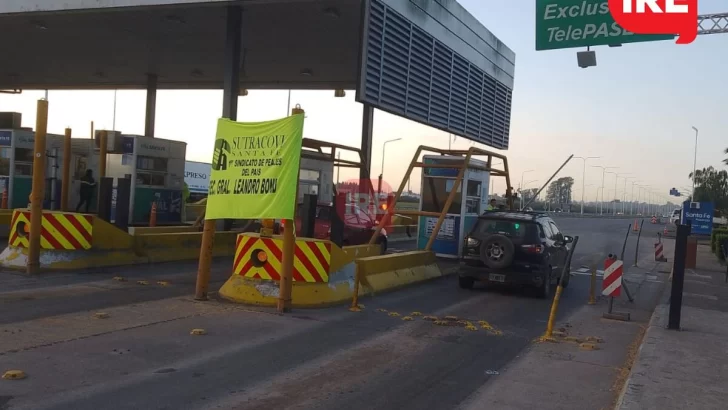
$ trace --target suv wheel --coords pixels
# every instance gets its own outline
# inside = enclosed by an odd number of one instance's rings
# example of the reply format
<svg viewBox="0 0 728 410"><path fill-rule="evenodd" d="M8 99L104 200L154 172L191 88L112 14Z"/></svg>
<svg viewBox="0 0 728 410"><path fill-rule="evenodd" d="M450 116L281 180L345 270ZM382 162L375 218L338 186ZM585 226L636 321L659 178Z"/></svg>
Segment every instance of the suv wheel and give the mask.
<svg viewBox="0 0 728 410"><path fill-rule="evenodd" d="M459 287L463 289L472 289L474 286L474 279L471 277L460 277L458 278L459 282Z"/></svg>
<svg viewBox="0 0 728 410"><path fill-rule="evenodd" d="M481 260L488 268L495 269L503 269L511 265L512 262L515 255L515 248L513 242L507 237L503 235L491 235L484 240L481 246L480 251Z"/></svg>
<svg viewBox="0 0 728 410"><path fill-rule="evenodd" d="M551 279L552 275L550 266L548 271L545 276L542 285L537 288L537 295L539 298L548 299L551 294Z"/></svg>

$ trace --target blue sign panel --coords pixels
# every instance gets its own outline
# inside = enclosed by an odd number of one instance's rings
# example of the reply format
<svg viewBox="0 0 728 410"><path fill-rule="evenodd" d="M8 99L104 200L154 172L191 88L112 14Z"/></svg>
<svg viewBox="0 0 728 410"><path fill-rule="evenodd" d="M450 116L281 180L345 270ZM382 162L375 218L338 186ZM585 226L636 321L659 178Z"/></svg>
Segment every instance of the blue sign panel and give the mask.
<svg viewBox="0 0 728 410"><path fill-rule="evenodd" d="M686 224L690 223L692 227L691 233L701 235L710 235L712 231L714 211L714 204L711 202L685 202L683 205L682 224Z"/></svg>
<svg viewBox="0 0 728 410"><path fill-rule="evenodd" d="M456 178L460 170L457 168L424 168L424 175L431 177L451 177ZM424 158L424 164L444 164L446 165L454 162L445 160L439 161L434 158Z"/></svg>
<svg viewBox="0 0 728 410"><path fill-rule="evenodd" d="M134 137L125 136L123 137L122 138L122 153L127 154L133 154L134 148Z"/></svg>
<svg viewBox="0 0 728 410"><path fill-rule="evenodd" d="M0 146L11 146L11 135L12 135L11 131L0 131Z"/></svg>

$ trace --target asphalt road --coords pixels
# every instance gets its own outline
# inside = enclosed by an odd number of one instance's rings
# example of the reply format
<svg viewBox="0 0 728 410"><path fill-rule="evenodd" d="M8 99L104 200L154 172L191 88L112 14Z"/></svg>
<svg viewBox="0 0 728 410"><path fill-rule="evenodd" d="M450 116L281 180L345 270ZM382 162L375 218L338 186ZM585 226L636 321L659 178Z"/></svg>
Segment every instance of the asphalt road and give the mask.
<svg viewBox="0 0 728 410"><path fill-rule="evenodd" d="M300 310L282 317L264 309L227 309L223 313L195 316L86 337L75 338L23 351L0 353L0 371L12 368L24 369L34 376L23 381L3 383L0 392L0 409L270 409L448 409L455 408L494 377L544 330L551 301L531 298L515 290L459 290L455 277L451 276L395 292L364 298L365 311L354 314L341 307L316 310ZM0 274L0 321L7 329L54 315L126 305L137 310L140 303L193 293L195 266L176 263L122 272L129 279L171 280L171 286L126 287L107 280L120 272L27 279ZM628 221L560 218L556 221L564 233L580 237L572 268L600 261L609 252L620 252ZM562 298L558 317L562 319L586 302L589 277L576 274ZM401 318L414 312L441 317L451 315L474 322L485 321L496 330L469 331L460 326L437 326L416 316L411 323ZM649 257L659 227L646 224L639 256ZM224 260L216 263L213 288L224 280L229 270ZM189 328L204 325L210 335L190 340ZM391 244L394 250L412 249L413 241ZM627 255L633 255L636 235L631 234Z"/></svg>

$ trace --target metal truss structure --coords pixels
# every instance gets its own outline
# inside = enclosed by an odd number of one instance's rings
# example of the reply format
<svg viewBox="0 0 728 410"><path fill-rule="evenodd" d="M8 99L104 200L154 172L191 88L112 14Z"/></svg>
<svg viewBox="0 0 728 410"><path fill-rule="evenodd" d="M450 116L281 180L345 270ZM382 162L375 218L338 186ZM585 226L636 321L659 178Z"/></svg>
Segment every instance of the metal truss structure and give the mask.
<svg viewBox="0 0 728 410"><path fill-rule="evenodd" d="M717 14L698 15L698 34L701 35L715 34L728 33L728 13L721 13Z"/></svg>

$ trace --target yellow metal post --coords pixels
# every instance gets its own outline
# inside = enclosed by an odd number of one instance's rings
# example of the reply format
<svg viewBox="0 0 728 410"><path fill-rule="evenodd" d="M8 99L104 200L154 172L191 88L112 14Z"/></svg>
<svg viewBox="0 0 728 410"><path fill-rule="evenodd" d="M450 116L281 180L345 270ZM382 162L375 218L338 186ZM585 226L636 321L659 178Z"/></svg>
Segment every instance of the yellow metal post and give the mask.
<svg viewBox="0 0 728 410"><path fill-rule="evenodd" d="M30 197L31 209L29 240L27 267L27 274L33 274L38 273L40 266L39 260L40 252L40 243L42 212L42 202L45 196L45 160L48 108L48 101L43 99L38 101L37 106L36 131L35 135L32 185L32 189Z"/></svg>
<svg viewBox="0 0 728 410"><path fill-rule="evenodd" d="M292 275L294 254L295 242L295 220L290 219L286 219L283 235L282 266L281 279L279 285L279 298L277 304L277 310L282 313L290 311L292 296ZM291 110L291 115L305 115L304 110L298 105ZM297 206L297 200L298 190L296 190L296 194L294 198L294 202Z"/></svg>
<svg viewBox="0 0 728 410"><path fill-rule="evenodd" d="M103 130L99 133L100 154L99 155L99 178L104 178L106 175L107 150L107 131Z"/></svg>
<svg viewBox="0 0 728 410"><path fill-rule="evenodd" d="M72 130L70 128L66 128L65 132L63 150L63 159L61 189L61 211L68 211L68 202L70 183L71 145Z"/></svg>
<svg viewBox="0 0 728 410"><path fill-rule="evenodd" d="M556 290L556 293L554 298L552 304L545 334L544 333L543 339L548 340L553 340L553 330L556 316L561 295L563 291L563 288L560 283Z"/></svg>
<svg viewBox="0 0 728 410"><path fill-rule="evenodd" d="M282 313L289 312L292 298L292 277L293 261L295 241L295 220L285 220L285 226L283 234L282 267L279 295L277 306L277 310Z"/></svg>
<svg viewBox="0 0 728 410"><path fill-rule="evenodd" d="M208 293L213 246L216 227L215 228L216 220L205 220L204 223L198 268L196 286L195 300L202 301L208 300Z"/></svg>

